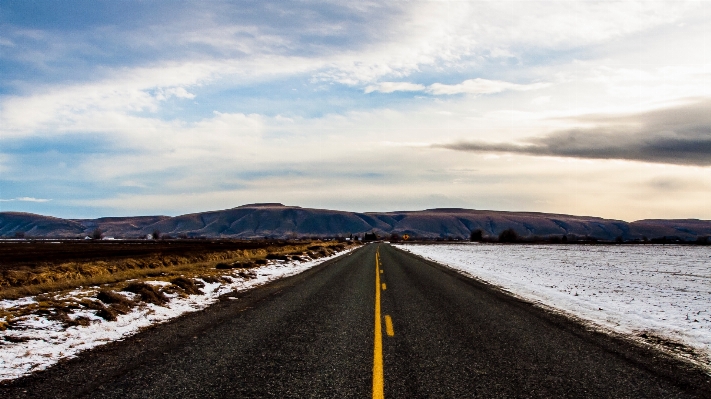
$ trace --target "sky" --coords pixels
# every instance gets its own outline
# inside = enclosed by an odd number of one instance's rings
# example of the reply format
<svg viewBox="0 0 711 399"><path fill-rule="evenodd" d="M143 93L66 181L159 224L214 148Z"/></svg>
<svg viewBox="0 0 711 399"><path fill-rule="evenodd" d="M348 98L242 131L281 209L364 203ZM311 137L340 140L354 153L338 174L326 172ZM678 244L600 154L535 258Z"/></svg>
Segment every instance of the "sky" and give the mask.
<svg viewBox="0 0 711 399"><path fill-rule="evenodd" d="M591 215L629 221L653 218L711 218L711 23L711 1L354 1L63 1L3 0L0 4L0 211L24 211L66 218L193 213L261 202L354 211L395 211L446 207Z"/></svg>

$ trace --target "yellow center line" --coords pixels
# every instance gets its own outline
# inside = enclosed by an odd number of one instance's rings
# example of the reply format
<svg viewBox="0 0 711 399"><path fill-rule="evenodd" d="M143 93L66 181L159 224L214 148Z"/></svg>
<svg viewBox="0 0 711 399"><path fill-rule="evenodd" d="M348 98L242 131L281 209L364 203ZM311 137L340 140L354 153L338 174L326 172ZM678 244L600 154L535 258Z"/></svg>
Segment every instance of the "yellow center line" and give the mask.
<svg viewBox="0 0 711 399"><path fill-rule="evenodd" d="M384 399L384 375L383 366L382 343L381 311L380 306L380 275L378 271L380 270L379 257L379 252L376 253L375 305L374 352L373 375L373 388L372 399Z"/></svg>
<svg viewBox="0 0 711 399"><path fill-rule="evenodd" d="M390 337L393 337L394 335L394 330L393 328L392 319L390 315L385 315L386 334Z"/></svg>
<svg viewBox="0 0 711 399"><path fill-rule="evenodd" d="M386 291L386 285L387 284L383 283L381 284L383 292L385 289Z"/></svg>

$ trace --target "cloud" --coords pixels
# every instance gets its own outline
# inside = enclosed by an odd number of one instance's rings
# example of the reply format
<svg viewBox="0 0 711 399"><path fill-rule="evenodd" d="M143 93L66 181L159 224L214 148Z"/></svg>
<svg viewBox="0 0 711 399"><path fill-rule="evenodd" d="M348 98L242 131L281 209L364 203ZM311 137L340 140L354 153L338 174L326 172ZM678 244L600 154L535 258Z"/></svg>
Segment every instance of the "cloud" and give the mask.
<svg viewBox="0 0 711 399"><path fill-rule="evenodd" d="M498 93L510 90L517 91L523 91L536 90L548 87L549 83L518 84L502 81L476 78L463 81L462 83L450 85L440 83L436 83L426 86L419 84L407 82L383 82L372 85L368 85L365 89L365 93L379 92L384 93L392 93L398 91L421 91L436 95L473 94L471 95L491 94Z"/></svg>
<svg viewBox="0 0 711 399"><path fill-rule="evenodd" d="M200 63L191 62L173 63L115 71L105 79L93 82L42 87L27 95L0 96L0 135L3 139L20 137L58 135L68 132L101 132L113 134L117 131L129 131L138 121L143 129L147 124L152 129L159 127L174 128L170 123L140 116L140 113L155 114L162 109L165 100L172 98L183 100L194 99L195 95L186 89L215 83L226 76L238 75L242 84L263 78L315 69L311 61L298 58L267 57L247 61L204 62Z"/></svg>
<svg viewBox="0 0 711 399"><path fill-rule="evenodd" d="M46 199L30 197L16 197L18 198L8 199L0 199L0 202L29 202L42 203L51 201L51 199Z"/></svg>
<svg viewBox="0 0 711 399"><path fill-rule="evenodd" d="M338 48L328 67L316 75L319 79L350 85L370 84L384 77L405 77L429 67L466 69L491 59L527 57L533 54L546 54L577 49L674 23L700 5L689 2L607 2L603 3L581 2L517 2L514 8L510 2L449 2L415 1L404 3L406 7L393 6L376 9L369 17L386 15L389 22L386 30L380 25L367 27L361 32L366 39L357 43L357 49L344 52Z"/></svg>
<svg viewBox="0 0 711 399"><path fill-rule="evenodd" d="M708 126L696 112L691 118L642 112L692 96L709 97L710 77L702 49L708 26L699 7L690 14L684 7L709 6L699 2L505 2L365 2L342 5L337 2L304 2L267 5L257 2L211 2L207 5L191 1L176 4L151 2L125 7L129 14L91 2L88 18L64 18L43 7L51 18L28 16L0 26L1 51L0 108L0 181L9 202L24 194L45 193L55 199L47 205L12 201L13 208L66 210L70 200L83 201L74 211L110 213L165 212L165 206L187 212L269 200L305 205L369 209L436 206L427 196L434 191L459 200L441 205L539 210L533 201L552 201L549 210L623 217L653 209L694 217L709 215L706 192L691 194L688 187L668 183L681 175L697 187L711 184L708 169L635 162L581 162L575 158L667 159L683 165L704 162L703 137L693 130ZM458 143L489 154L477 160L477 172L448 173L471 165L471 153L432 151L431 142L452 143L462 137L481 141ZM659 178L658 186L678 190L673 207L647 194L650 187L634 186L646 172L645 179ZM623 209L619 204L622 196L644 198ZM609 186L625 187L601 200ZM497 152L547 156L497 156ZM274 171L292 171L287 176L271 176ZM569 192L590 198L570 200Z"/></svg>
<svg viewBox="0 0 711 399"><path fill-rule="evenodd" d="M507 90L522 91L537 90L550 86L546 83L536 83L523 85L497 80L490 80L477 78L463 81L462 83L451 85L436 83L429 86L427 91L435 95L471 94L475 95L500 93Z"/></svg>
<svg viewBox="0 0 711 399"><path fill-rule="evenodd" d="M376 91L383 93L391 93L397 91L424 91L425 87L424 85L406 82L382 82L375 85L370 85L365 88L365 93L371 93Z"/></svg>
<svg viewBox="0 0 711 399"><path fill-rule="evenodd" d="M189 92L183 87L174 87L163 90L159 90L156 98L160 100L165 100L171 98L169 97L174 97L182 99L194 99L195 95Z"/></svg>
<svg viewBox="0 0 711 399"><path fill-rule="evenodd" d="M551 97L552 96L540 96L531 100L531 104L538 105L542 105L550 103Z"/></svg>
<svg viewBox="0 0 711 399"><path fill-rule="evenodd" d="M476 141L464 141L448 144L438 144L433 147L443 148L460 151L516 153L537 156L547 156L592 159L616 159L668 164L707 166L711 166L711 100L702 100L679 106L624 116L592 115L576 118L577 122L594 125L592 127L571 129L554 132L546 136L529 138L520 142L496 143Z"/></svg>

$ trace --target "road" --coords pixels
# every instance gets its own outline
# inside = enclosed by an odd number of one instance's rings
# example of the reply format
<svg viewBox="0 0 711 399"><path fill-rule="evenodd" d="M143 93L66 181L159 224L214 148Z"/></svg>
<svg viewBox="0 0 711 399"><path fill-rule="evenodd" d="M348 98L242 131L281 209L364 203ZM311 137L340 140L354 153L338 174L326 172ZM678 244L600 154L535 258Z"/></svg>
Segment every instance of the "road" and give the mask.
<svg viewBox="0 0 711 399"><path fill-rule="evenodd" d="M575 322L512 297L489 286L384 244L372 244L301 274L226 299L202 312L190 314L127 339L101 347L35 375L0 386L0 397L181 398L241 397L305 398L547 398L558 397L591 398L680 398L711 397L711 376L667 356L588 329Z"/></svg>

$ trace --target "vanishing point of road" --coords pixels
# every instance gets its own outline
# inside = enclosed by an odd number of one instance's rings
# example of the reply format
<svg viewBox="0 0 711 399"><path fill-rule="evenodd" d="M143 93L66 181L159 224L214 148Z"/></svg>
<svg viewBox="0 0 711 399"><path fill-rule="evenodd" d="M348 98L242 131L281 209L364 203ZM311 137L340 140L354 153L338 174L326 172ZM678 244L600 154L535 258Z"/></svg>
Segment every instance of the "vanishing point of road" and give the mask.
<svg viewBox="0 0 711 399"><path fill-rule="evenodd" d="M619 398L684 398L711 397L711 377L703 371L661 353L592 330L579 323L513 297L490 286L385 244L371 244L302 273L246 292L230 294L209 308L149 329L130 338L91 350L42 372L0 385L0 397L175 398Z"/></svg>

